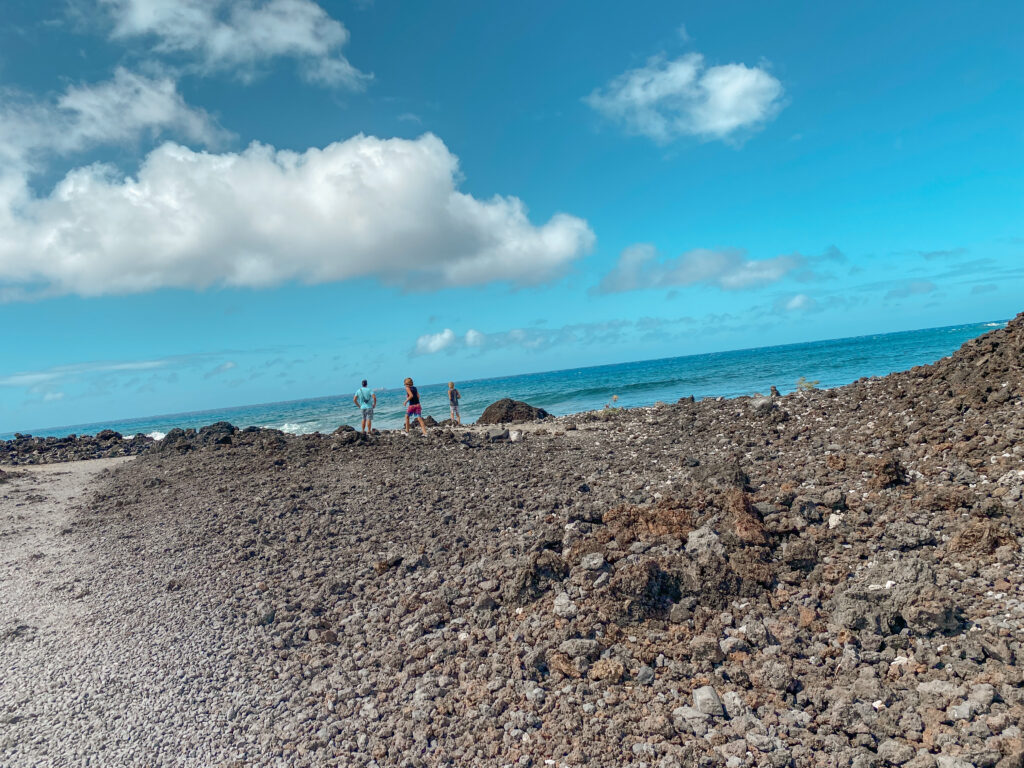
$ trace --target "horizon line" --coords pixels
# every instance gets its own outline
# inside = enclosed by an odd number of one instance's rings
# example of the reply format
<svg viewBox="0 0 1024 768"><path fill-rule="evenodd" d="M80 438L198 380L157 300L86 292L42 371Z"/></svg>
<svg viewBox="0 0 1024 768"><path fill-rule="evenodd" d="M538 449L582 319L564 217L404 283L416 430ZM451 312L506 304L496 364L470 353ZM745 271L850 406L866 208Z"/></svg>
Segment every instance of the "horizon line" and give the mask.
<svg viewBox="0 0 1024 768"><path fill-rule="evenodd" d="M1007 324L1010 320L985 320L955 323L948 325L836 337L754 347L739 347L715 351L635 360L627 360L610 363L491 376L462 380L462 384L467 384L573 371L585 371L631 364L660 362L664 361L751 351L782 349L816 344L939 330L971 325L983 325L993 323ZM347 397L349 392L273 401L207 408L190 411L146 415L124 418L113 418L92 422L34 428L38 431L60 431L104 426L109 423L125 423L179 417L192 417L210 413L325 400ZM32 431L14 430L0 433L0 440L10 440L15 434L33 435ZM433 382L419 386L424 388L442 386L447 387L447 382ZM398 391L401 387L373 389L374 393Z"/></svg>

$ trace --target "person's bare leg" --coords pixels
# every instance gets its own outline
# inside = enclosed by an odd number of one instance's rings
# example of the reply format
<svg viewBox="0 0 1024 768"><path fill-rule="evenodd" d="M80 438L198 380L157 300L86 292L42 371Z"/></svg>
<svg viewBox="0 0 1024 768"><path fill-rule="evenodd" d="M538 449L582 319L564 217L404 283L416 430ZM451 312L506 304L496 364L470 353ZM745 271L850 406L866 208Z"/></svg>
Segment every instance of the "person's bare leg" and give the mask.
<svg viewBox="0 0 1024 768"><path fill-rule="evenodd" d="M426 427L425 422L422 416L418 416L418 421L420 425L424 436L427 436L427 431Z"/></svg>
<svg viewBox="0 0 1024 768"><path fill-rule="evenodd" d="M410 430L410 421L408 413L407 412L405 419L405 431L407 434Z"/></svg>

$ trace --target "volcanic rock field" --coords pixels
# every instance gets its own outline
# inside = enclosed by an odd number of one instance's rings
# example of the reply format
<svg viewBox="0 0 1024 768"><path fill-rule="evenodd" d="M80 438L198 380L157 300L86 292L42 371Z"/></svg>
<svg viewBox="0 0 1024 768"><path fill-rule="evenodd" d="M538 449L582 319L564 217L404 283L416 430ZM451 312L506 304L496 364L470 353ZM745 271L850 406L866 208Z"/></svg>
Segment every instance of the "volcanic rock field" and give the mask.
<svg viewBox="0 0 1024 768"><path fill-rule="evenodd" d="M4 467L0 480L0 594L16 595L0 607L0 766L687 766L1018 767L1024 765L1024 326L1023 315L936 364L835 389L593 412L501 427L433 428L427 437L391 432L365 438L352 431L301 436L221 425L121 451L141 454L94 470L82 494L54 490L63 467Z"/></svg>

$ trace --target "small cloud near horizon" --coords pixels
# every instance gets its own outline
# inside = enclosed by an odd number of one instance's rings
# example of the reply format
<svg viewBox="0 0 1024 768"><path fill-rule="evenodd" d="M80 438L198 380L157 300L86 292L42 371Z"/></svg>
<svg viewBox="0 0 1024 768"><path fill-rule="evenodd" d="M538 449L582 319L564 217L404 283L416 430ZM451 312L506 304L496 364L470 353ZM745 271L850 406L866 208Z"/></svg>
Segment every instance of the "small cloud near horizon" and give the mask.
<svg viewBox="0 0 1024 768"><path fill-rule="evenodd" d="M916 296L928 294L934 292L937 287L933 282L925 280L923 281L908 281L888 291L885 296L886 300L907 298L911 296Z"/></svg>
<svg viewBox="0 0 1024 768"><path fill-rule="evenodd" d="M792 296L779 298L774 304L773 308L776 313L805 312L809 312L818 308L818 302L814 299L806 294L801 293Z"/></svg>
<svg viewBox="0 0 1024 768"><path fill-rule="evenodd" d="M961 247L945 250L923 251L918 251L917 254L926 260L930 261L935 260L945 260L956 259L964 256L969 253L968 249Z"/></svg>
<svg viewBox="0 0 1024 768"><path fill-rule="evenodd" d="M698 248L683 253L676 257L661 257L652 244L636 244L623 250L615 267L603 277L594 292L604 294L674 286L709 285L729 292L759 287L777 282L796 270L807 265L807 259L799 254L783 255L766 259L751 259L746 256L746 250L737 248L713 249Z"/></svg>
<svg viewBox="0 0 1024 768"><path fill-rule="evenodd" d="M237 363L233 361L226 361L207 372L204 376L205 379L209 379L235 369L237 367Z"/></svg>
<svg viewBox="0 0 1024 768"><path fill-rule="evenodd" d="M418 339L411 355L425 355L434 354L449 348L454 344L456 340L455 333L449 328L445 328L442 332L421 335Z"/></svg>

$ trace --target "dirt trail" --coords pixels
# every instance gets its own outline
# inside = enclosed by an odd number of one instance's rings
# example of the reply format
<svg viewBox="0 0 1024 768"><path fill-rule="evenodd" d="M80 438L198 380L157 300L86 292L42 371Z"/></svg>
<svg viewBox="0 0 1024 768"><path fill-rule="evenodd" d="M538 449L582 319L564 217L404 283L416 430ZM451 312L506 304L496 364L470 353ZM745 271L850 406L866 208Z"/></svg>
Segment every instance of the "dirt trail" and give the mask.
<svg viewBox="0 0 1024 768"><path fill-rule="evenodd" d="M82 614L80 579L83 558L90 556L71 535L72 531L72 510L99 473L131 459L127 457L28 467L7 471L6 480L0 487L0 588L4 596L0 604L0 638L20 637L45 632ZM5 687L12 681L8 679L0 683Z"/></svg>

